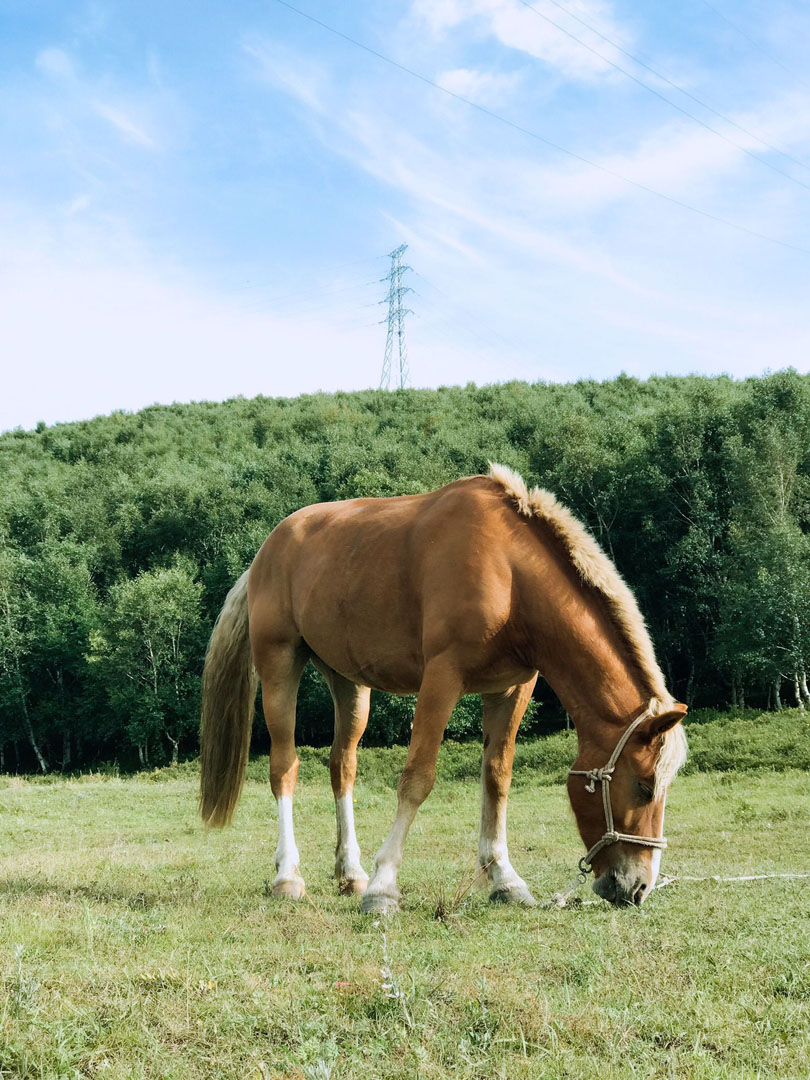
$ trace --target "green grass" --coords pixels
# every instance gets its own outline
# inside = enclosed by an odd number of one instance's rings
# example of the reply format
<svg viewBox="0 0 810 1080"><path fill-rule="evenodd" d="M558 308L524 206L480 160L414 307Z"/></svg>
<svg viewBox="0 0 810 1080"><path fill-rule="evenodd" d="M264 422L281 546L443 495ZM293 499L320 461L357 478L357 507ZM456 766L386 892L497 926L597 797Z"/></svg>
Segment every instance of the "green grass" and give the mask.
<svg viewBox="0 0 810 1080"><path fill-rule="evenodd" d="M62 780L0 780L0 1076L19 1078L309 1078L341 1080L480 1078L807 1078L810 1054L810 881L778 879L744 884L677 884L657 892L643 908L617 911L602 903L578 908L522 910L490 905L479 891L454 902L474 871L479 750L464 746L444 748L439 781L412 829L401 879L403 914L383 926L360 915L356 901L337 897L333 881L334 812L323 751L306 751L296 804L296 832L310 899L297 905L268 898L265 883L273 877L274 815L268 783L249 779L234 829L205 836L195 816L196 777L193 765L125 778L98 775ZM810 869L810 786L807 773L793 767L807 754L807 720L793 714L773 719L780 760L757 772L694 772L676 781L668 806L665 872L698 875L806 871ZM511 857L540 900L570 883L581 848L557 774L569 761L571 740L561 736L521 746L510 808ZM390 824L401 749L362 752L356 810L366 865ZM744 745L762 735L756 720L691 725L695 757L723 769ZM252 762L252 777L267 763Z"/></svg>

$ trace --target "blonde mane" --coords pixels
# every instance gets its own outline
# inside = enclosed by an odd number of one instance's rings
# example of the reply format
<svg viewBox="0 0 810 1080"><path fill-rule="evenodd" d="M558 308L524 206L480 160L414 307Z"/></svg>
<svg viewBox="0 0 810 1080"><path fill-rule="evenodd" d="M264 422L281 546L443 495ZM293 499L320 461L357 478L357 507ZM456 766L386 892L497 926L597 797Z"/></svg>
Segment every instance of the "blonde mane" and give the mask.
<svg viewBox="0 0 810 1080"><path fill-rule="evenodd" d="M602 595L631 657L644 678L651 695L649 709L652 716L671 708L674 702L666 687L645 622L632 592L611 561L579 520L548 491L537 487L529 490L521 475L506 466L490 463L489 475L514 501L518 513L526 517L537 517L545 522L562 544L583 581ZM679 724L665 739L656 767L656 789L664 789L684 762L686 755L686 739Z"/></svg>
<svg viewBox="0 0 810 1080"><path fill-rule="evenodd" d="M687 741L683 726L679 723L664 736L663 744L655 765L655 785L654 796L657 800L663 795L679 770L687 759Z"/></svg>

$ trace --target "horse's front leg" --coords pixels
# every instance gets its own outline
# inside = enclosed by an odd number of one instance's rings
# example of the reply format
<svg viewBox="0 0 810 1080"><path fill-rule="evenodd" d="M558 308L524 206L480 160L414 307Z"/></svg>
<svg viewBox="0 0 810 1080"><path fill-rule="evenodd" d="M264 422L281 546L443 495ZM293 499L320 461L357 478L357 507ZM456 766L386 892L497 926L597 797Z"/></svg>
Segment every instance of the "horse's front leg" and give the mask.
<svg viewBox="0 0 810 1080"><path fill-rule="evenodd" d="M440 657L433 660L426 666L417 701L408 756L398 786L398 807L393 827L376 856L372 878L363 898L362 908L364 912L389 914L398 911L400 895L397 882L406 836L418 809L432 789L435 779L436 763L443 734L453 709L463 691L463 684L457 668L446 658Z"/></svg>
<svg viewBox="0 0 810 1080"><path fill-rule="evenodd" d="M486 872L491 887L490 900L531 905L537 904L526 883L512 867L508 853L506 829L507 800L511 782L516 734L536 681L536 674L533 679L504 693L482 695L484 748L482 772L482 799L478 862L481 870Z"/></svg>

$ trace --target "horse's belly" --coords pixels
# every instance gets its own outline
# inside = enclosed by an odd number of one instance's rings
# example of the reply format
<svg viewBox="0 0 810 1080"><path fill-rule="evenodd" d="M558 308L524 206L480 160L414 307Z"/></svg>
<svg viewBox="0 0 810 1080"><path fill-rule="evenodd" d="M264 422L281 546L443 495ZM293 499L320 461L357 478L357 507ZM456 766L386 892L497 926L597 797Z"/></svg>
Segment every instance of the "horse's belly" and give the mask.
<svg viewBox="0 0 810 1080"><path fill-rule="evenodd" d="M355 683L376 689L398 694L415 693L421 684L424 665L423 658L415 646L422 636L414 629L393 624L390 620L376 619L369 625L362 625L359 612L357 620L352 619L351 612L330 609L328 604L321 604L318 612L302 620L301 633L309 648L327 665Z"/></svg>

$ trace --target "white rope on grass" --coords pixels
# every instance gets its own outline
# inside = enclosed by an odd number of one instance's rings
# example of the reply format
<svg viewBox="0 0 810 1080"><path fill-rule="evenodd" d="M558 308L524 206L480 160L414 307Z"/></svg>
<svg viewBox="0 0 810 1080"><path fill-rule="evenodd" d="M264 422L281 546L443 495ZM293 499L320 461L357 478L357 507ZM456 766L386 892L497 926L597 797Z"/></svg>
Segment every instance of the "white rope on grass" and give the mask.
<svg viewBox="0 0 810 1080"><path fill-rule="evenodd" d="M706 876L674 875L662 878L656 885L654 891L682 882L698 883L711 881L719 883L734 883L780 879L810 879L810 873L805 872L793 873L775 873L735 876L726 876L714 875ZM576 907L603 904L603 900L583 900L577 897L570 901L573 895L584 882L584 878L579 875L566 891L554 893L549 900L542 904L541 908L576 906Z"/></svg>
<svg viewBox="0 0 810 1080"><path fill-rule="evenodd" d="M805 879L810 878L810 873L800 872L798 873L772 873L736 876L724 876L714 875L706 877L701 877L681 875L675 875L663 878L656 886L657 889L680 881L697 882L713 881L718 882L739 882L775 879Z"/></svg>

